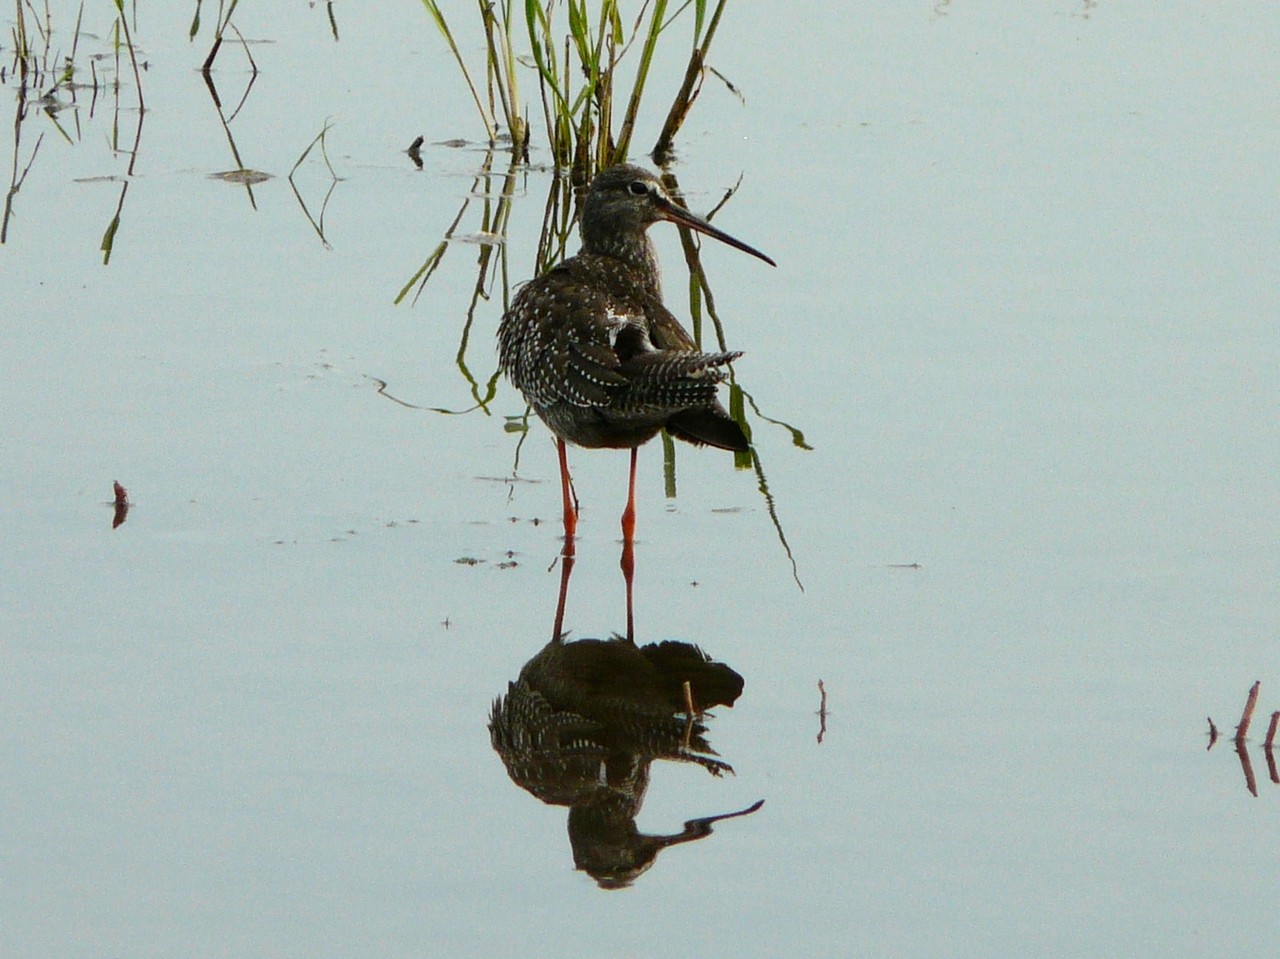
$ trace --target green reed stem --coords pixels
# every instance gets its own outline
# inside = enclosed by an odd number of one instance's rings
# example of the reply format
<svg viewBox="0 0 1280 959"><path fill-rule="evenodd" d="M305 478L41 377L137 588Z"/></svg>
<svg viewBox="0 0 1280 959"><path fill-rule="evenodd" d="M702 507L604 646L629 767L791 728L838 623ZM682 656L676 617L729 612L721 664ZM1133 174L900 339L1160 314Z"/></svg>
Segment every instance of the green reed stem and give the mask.
<svg viewBox="0 0 1280 959"><path fill-rule="evenodd" d="M470 91L478 112L484 125L490 142L495 141L497 135L496 126L491 113L486 107L481 99L442 12L435 0L421 0L424 6L444 38L457 64Z"/></svg>
<svg viewBox="0 0 1280 959"><path fill-rule="evenodd" d="M650 19L649 28L641 54L636 78L610 163L621 162L626 159L645 85L659 37L664 28L663 18L667 5L666 0L656 0Z"/></svg>
<svg viewBox="0 0 1280 959"><path fill-rule="evenodd" d="M135 81L138 103L139 114L146 111L141 80L136 53L123 6L123 0L114 0L119 14L118 21L123 32L125 42ZM132 172L132 162L129 170ZM233 0L232 6L237 0Z"/></svg>
<svg viewBox="0 0 1280 959"><path fill-rule="evenodd" d="M516 154L527 152L527 123L520 113L515 58L510 40L511 0L503 4L501 24L495 15L493 4L488 0L478 0L488 48L488 75L491 106L495 85Z"/></svg>

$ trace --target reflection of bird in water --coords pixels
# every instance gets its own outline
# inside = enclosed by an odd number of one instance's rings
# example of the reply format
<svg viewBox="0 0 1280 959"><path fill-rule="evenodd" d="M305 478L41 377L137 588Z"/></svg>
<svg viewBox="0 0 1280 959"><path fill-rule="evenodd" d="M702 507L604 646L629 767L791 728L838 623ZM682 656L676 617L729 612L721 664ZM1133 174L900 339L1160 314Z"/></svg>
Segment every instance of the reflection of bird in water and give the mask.
<svg viewBox="0 0 1280 959"><path fill-rule="evenodd" d="M744 689L742 677L725 664L713 662L694 645L673 641L638 646L628 639L566 641L556 637L524 666L518 679L494 703L490 719L491 740L514 782L546 803L570 806L568 826L576 865L606 887L623 887L652 865L662 848L704 837L721 815L689 821L682 832L668 837L641 834L634 823L648 786L650 765L656 758L696 763L716 776L732 768L717 759L705 738L706 726L695 718L676 715L685 708L685 683L698 710L717 705L731 706Z"/></svg>
<svg viewBox="0 0 1280 959"><path fill-rule="evenodd" d="M657 176L636 166L620 165L603 171L592 182L581 212L582 251L522 287L502 320L499 332L499 365L558 439L566 537L576 530L576 511L566 459L565 442L589 448L615 448L631 450L628 503L622 521L625 540L634 533L636 449L663 429L682 440L740 452L749 449L748 438L715 397L725 366L741 354L733 352L701 352L673 314L662 303L658 262L646 230L663 219L710 236L773 264L769 258L676 204Z"/></svg>

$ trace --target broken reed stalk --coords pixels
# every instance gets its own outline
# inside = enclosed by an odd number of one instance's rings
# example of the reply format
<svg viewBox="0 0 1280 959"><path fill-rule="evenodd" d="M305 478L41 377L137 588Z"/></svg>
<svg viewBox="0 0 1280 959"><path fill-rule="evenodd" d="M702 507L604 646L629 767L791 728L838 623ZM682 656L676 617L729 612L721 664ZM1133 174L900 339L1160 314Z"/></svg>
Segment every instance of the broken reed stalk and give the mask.
<svg viewBox="0 0 1280 959"><path fill-rule="evenodd" d="M221 47L225 30L230 24L231 19L239 0L231 0L215 31L214 42L202 66L202 73L207 77L209 73ZM121 0L117 0L117 5L121 4ZM193 23L193 32L196 27Z"/></svg>
<svg viewBox="0 0 1280 959"><path fill-rule="evenodd" d="M704 33L702 29L702 23L705 12L705 2L699 4L695 26L694 44L681 88L674 99L663 127L651 153L660 165L670 159L673 141L699 94L706 56L715 34L727 0L719 0Z"/></svg>
<svg viewBox="0 0 1280 959"><path fill-rule="evenodd" d="M1267 750L1272 750L1277 732L1277 727L1280 726L1280 711L1276 711L1272 713L1269 726L1264 743L1264 748Z"/></svg>
<svg viewBox="0 0 1280 959"><path fill-rule="evenodd" d="M1236 729L1235 742L1239 744L1245 741L1259 694L1260 686L1260 681L1255 681L1249 692L1241 720Z"/></svg>

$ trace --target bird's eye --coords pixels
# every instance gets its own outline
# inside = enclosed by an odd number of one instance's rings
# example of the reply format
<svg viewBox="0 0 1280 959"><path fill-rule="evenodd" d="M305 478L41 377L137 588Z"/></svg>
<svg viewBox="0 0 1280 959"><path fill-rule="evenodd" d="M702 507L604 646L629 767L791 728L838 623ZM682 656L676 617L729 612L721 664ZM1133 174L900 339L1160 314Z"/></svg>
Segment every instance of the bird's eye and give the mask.
<svg viewBox="0 0 1280 959"><path fill-rule="evenodd" d="M637 180L628 184L628 190L631 195L636 196L643 196L649 193L649 186L643 181Z"/></svg>

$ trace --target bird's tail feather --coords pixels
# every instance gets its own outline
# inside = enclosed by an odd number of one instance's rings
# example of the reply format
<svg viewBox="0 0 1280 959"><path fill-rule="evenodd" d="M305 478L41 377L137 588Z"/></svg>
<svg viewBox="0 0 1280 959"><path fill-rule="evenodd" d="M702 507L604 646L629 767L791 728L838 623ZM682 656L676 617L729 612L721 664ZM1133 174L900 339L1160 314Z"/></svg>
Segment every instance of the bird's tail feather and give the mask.
<svg viewBox="0 0 1280 959"><path fill-rule="evenodd" d="M726 450L741 452L750 449L750 442L742 429L720 404L711 406L686 410L673 415L666 423L666 429L673 436L696 445L707 445Z"/></svg>

